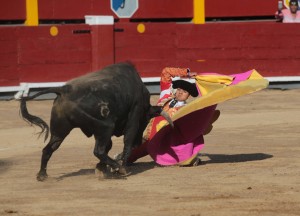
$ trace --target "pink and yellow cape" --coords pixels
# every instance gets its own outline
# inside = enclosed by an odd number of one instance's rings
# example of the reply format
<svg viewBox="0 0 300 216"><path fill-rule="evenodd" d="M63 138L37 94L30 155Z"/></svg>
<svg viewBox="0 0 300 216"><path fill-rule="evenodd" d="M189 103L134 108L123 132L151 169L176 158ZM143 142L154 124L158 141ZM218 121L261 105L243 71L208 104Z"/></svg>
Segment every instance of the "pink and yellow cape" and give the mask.
<svg viewBox="0 0 300 216"><path fill-rule="evenodd" d="M196 76L195 81L201 96L179 110L172 118L174 122L174 128L171 128L166 121L165 121L155 128L157 131L151 139L147 147L148 152L155 162L161 165L188 165L197 155L204 146L204 140L203 135L206 129L210 124L211 119L218 103L219 103L264 89L268 86L268 80L264 79L256 70L251 70L243 73L228 75L224 75L213 73L207 73Z"/></svg>

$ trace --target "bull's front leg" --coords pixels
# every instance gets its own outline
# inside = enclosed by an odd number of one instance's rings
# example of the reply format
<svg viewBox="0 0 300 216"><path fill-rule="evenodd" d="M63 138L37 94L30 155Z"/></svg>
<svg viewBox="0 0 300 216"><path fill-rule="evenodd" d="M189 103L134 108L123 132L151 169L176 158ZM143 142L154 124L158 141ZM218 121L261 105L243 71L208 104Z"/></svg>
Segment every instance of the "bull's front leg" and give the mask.
<svg viewBox="0 0 300 216"><path fill-rule="evenodd" d="M97 164L96 169L96 174L97 174L99 178L107 178L110 176L111 172L110 170L112 169L112 170L116 171L120 170L121 165L108 156L108 152L111 147L111 140L103 139L103 137L99 137L95 135L96 143L95 142L94 155L101 161Z"/></svg>
<svg viewBox="0 0 300 216"><path fill-rule="evenodd" d="M102 158L104 157L100 155L102 154L102 150L100 148L101 144L99 139L98 141L96 137L96 142L94 150L94 155L101 161L96 165L96 169L95 171L96 175L100 178L106 178L106 177L110 171L107 165L104 161L106 160L104 159L101 160L101 156ZM105 149L105 154L107 155L112 146L112 142L110 139L110 143L106 146L107 145L104 145Z"/></svg>
<svg viewBox="0 0 300 216"><path fill-rule="evenodd" d="M136 110L131 113L124 132L124 146L120 161L125 170L126 169L127 161L131 154L133 146L140 145L142 141L143 128L139 128L141 127L139 120L140 120L140 115L141 111L140 110Z"/></svg>
<svg viewBox="0 0 300 216"><path fill-rule="evenodd" d="M112 173L118 172L122 173L123 174L124 173L124 169L122 167L119 163L108 156L108 153L112 146L112 143L111 138L113 133L114 127L114 123L107 121L105 122L97 122L98 126L94 133L95 141L94 155L100 160L96 167L96 174L97 174L99 178L110 178ZM112 168L112 172L111 171Z"/></svg>

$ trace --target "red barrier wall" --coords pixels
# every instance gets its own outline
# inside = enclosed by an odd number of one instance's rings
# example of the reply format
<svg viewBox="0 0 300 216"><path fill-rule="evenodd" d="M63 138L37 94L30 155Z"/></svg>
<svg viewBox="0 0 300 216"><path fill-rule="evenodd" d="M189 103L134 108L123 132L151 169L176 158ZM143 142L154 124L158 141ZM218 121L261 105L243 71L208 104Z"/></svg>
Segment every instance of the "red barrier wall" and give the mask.
<svg viewBox="0 0 300 216"><path fill-rule="evenodd" d="M19 85L20 82L59 82L66 81L72 78L98 69L108 64L112 64L114 59L113 44L113 26L64 25L57 25L58 33L55 37L50 34L50 28L54 26L27 27L0 27L0 33L1 37L0 42L1 47L0 52L0 86L12 86Z"/></svg>
<svg viewBox="0 0 300 216"><path fill-rule="evenodd" d="M93 71L95 71L101 68L106 65L113 64L114 62L114 29L113 25L94 25L92 26L91 27L91 43L92 55L91 64L92 62L91 69Z"/></svg>
<svg viewBox="0 0 300 216"><path fill-rule="evenodd" d="M135 64L143 77L158 77L163 67L169 66L188 67L197 72L216 72L226 74L238 73L255 68L264 76L300 76L299 62L300 58L300 43L298 39L300 35L299 24L287 24L271 22L233 23L206 24L202 25L167 23L150 23L146 22L144 33L139 33L137 27L139 23L117 23L113 26L65 25L57 25L58 33L55 37L50 34L51 26L27 27L0 27L0 86L8 86L17 85L21 82L57 82L66 81L72 78L98 69L115 62L130 61Z"/></svg>
<svg viewBox="0 0 300 216"><path fill-rule="evenodd" d="M0 48L1 46L0 53L0 86L19 85L18 59L18 47L17 43L18 37L18 28L14 28L12 27L10 28L0 28Z"/></svg>
<svg viewBox="0 0 300 216"><path fill-rule="evenodd" d="M298 39L300 35L299 24L286 24L271 22L253 22L251 23L232 23L210 24L200 25L167 23L169 24L149 23L145 23L145 32L140 34L137 30L137 24L123 23L119 23L115 24L116 28L123 29L123 32L115 32L115 48L116 62L130 60L134 62L143 76L149 77L154 76L159 76L163 67L168 66L189 67L193 70L199 72L215 72L229 74L246 71L255 68L265 76L300 76L300 70L298 65L300 58L299 52L300 48L300 42Z"/></svg>
<svg viewBox="0 0 300 216"><path fill-rule="evenodd" d="M233 23L206 24L202 25L167 23L144 23L145 31L140 34L137 28L139 23L121 23L105 26L71 25L57 25L58 33L55 37L50 34L51 26L27 27L0 27L0 34L0 86L19 85L20 82L55 82L66 81L79 75L94 71L108 64L129 60L135 64L143 77L159 77L162 68L167 66L190 67L193 71L202 72L214 72L229 74L246 71L254 68L265 76L300 76L299 62L300 58L300 43L298 39L300 35L299 24L287 24L271 22Z"/></svg>
<svg viewBox="0 0 300 216"><path fill-rule="evenodd" d="M39 0L39 11L41 19L84 19L84 15L111 15L118 18L110 7L110 1L106 0ZM277 0L225 0L213 0L215 1L205 0L205 14L207 18L242 17L265 16L273 16L277 8ZM166 18L171 19L182 18L193 19L193 0L139 0L139 8L131 18L134 19L151 19Z"/></svg>
<svg viewBox="0 0 300 216"><path fill-rule="evenodd" d="M50 36L50 26L36 27L25 27L19 29L18 46L19 47L18 58L20 82L46 82L63 81L67 80L71 77L82 74L82 71L87 71L91 70L91 38L89 34L74 34L74 30L89 30L89 27L84 25L80 26L57 26L58 30L57 36Z"/></svg>
<svg viewBox="0 0 300 216"><path fill-rule="evenodd" d="M101 15L100 10L101 8L105 6L106 5L102 5L103 0L39 0L38 2L39 14L39 18L43 20L69 20L84 19L85 14L86 15L97 15L95 14ZM105 0L108 2L110 1Z"/></svg>
<svg viewBox="0 0 300 216"><path fill-rule="evenodd" d="M150 0L152 1L146 0L139 0L139 7L135 14L133 15L132 19L144 19L165 18L171 19L174 18L188 18L192 19L193 17L193 0Z"/></svg>
<svg viewBox="0 0 300 216"><path fill-rule="evenodd" d="M85 15L111 15L118 18L111 9L110 4L110 0L38 0L38 10L40 20L83 20ZM205 2L205 10L207 18L238 17L269 16L273 16L277 8L277 0L214 0L215 1L207 0ZM139 7L135 14L132 17L132 19L149 19L166 18L170 19L175 18L181 18L192 19L193 15L193 0L139 0ZM0 4L0 20L26 20L26 0L18 0L10 1L6 0Z"/></svg>
<svg viewBox="0 0 300 216"><path fill-rule="evenodd" d="M267 16L274 16L275 13L277 9L278 4L278 0L225 0L227 1L221 0L206 0L205 3L205 14L207 18L233 17L244 17Z"/></svg>
<svg viewBox="0 0 300 216"><path fill-rule="evenodd" d="M6 0L2 0L0 4L0 20L25 20L26 18L26 0L12 0L14 1Z"/></svg>
<svg viewBox="0 0 300 216"><path fill-rule="evenodd" d="M39 15L40 19L45 20L57 20L80 19L84 19L84 15L110 15L118 18L116 14L111 10L110 1L108 0L39 0ZM166 18L170 19L175 18L193 18L193 0L139 0L139 7L135 14L133 15L132 19L143 19Z"/></svg>

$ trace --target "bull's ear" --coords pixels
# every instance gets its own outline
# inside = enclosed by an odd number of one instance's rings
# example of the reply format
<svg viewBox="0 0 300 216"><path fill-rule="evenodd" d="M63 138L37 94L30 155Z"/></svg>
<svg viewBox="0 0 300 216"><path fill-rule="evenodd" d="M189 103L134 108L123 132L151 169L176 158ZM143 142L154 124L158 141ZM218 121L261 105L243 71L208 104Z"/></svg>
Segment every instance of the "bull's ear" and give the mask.
<svg viewBox="0 0 300 216"><path fill-rule="evenodd" d="M154 117L159 116L162 111L163 110L161 106L150 106L148 114L149 118L153 118Z"/></svg>

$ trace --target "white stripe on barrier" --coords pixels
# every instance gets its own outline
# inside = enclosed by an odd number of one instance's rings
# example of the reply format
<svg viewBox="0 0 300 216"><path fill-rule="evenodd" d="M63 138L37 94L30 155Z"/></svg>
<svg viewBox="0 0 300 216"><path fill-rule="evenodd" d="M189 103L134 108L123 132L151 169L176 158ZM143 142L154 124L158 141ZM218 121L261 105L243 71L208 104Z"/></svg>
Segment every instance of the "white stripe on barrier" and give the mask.
<svg viewBox="0 0 300 216"><path fill-rule="evenodd" d="M65 82L43 82L41 83L22 83L21 82L19 86L10 86L0 87L0 93L3 92L17 92L15 95L15 99L16 99L20 98L23 94L23 96L27 96L29 92L30 89L35 88L44 88L57 87L61 86L65 84ZM300 82L300 76L279 76L277 77L264 77L270 82ZM143 83L156 83L160 81L160 77L145 77L147 78L142 78ZM191 82L195 81L192 79L186 79L184 80L189 80Z"/></svg>

